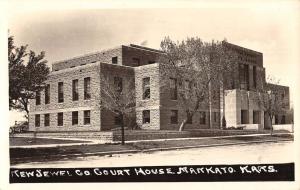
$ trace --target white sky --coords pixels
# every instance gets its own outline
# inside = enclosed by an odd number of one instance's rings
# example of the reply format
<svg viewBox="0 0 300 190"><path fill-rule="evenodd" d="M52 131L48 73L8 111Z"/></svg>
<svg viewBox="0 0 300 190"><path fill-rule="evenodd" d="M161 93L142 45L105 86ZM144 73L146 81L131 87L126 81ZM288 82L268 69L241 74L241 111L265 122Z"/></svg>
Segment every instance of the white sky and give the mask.
<svg viewBox="0 0 300 190"><path fill-rule="evenodd" d="M149 1L79 1L75 0L71 1L62 0L58 1L20 1L14 0L9 4L8 25L11 35L15 36L16 45L28 44L30 49L37 51L46 51L46 58L50 63L60 60L124 44L134 43L139 44L146 40L148 47L159 48L160 42L164 36L169 36L174 40L181 40L187 37L197 36L206 41L227 39L231 43L262 52L264 57L264 65L268 74L280 79L280 84L290 86L291 96L295 97L296 84L300 60L299 55L300 49L299 42L300 24L299 1L270 1L263 3L256 1L211 1L161 1L157 3ZM17 113L10 118L10 123L21 117Z"/></svg>

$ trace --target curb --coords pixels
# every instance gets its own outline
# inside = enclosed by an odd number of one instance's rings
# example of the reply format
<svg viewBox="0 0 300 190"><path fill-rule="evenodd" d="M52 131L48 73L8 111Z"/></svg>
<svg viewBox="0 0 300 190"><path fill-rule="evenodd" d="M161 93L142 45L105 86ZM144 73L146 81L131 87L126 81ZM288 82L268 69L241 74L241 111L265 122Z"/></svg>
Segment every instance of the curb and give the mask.
<svg viewBox="0 0 300 190"><path fill-rule="evenodd" d="M240 142L231 143L215 144L200 145L188 146L175 147L159 148L153 148L142 150L130 150L112 151L100 152L72 154L56 155L51 156L47 156L48 159L61 158L81 157L94 156L102 156L116 154L136 153L143 153L159 151L178 150L183 149L202 148L212 147L227 146L236 145L251 144L260 143L283 142L294 141L292 140L264 140L262 141ZM23 158L18 158L12 159L10 160L17 161L21 161L19 160L26 161L31 161L31 159L41 159L44 157L21 157Z"/></svg>

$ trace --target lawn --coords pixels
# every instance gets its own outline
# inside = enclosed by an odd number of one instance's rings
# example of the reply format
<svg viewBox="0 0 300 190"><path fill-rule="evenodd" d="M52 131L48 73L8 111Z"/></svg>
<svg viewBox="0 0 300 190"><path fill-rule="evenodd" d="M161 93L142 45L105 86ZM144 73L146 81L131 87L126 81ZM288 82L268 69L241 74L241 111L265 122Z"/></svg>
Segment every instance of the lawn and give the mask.
<svg viewBox="0 0 300 190"><path fill-rule="evenodd" d="M16 146L33 145L39 145L56 144L60 144L77 143L82 143L87 141L67 140L58 139L42 138L38 138L20 137L11 137L10 136L9 141L10 146Z"/></svg>
<svg viewBox="0 0 300 190"><path fill-rule="evenodd" d="M262 141L271 140L275 141L288 140L293 140L293 135L274 135L272 136L268 135L266 136L227 137L215 139L211 138L203 139L197 139L175 140L159 141L143 142L127 143L126 145L114 144L103 144L81 145L53 147L29 148L10 148L10 153L11 163L26 162L30 161L47 160L51 159L58 160L62 159L62 155L69 155L70 157L79 155L73 155L76 154L82 155L85 153L91 153L111 151L120 151L124 150L141 151L149 149L158 148L182 147L189 146L212 145L215 144L241 143L257 141ZM107 154L112 154L111 152Z"/></svg>

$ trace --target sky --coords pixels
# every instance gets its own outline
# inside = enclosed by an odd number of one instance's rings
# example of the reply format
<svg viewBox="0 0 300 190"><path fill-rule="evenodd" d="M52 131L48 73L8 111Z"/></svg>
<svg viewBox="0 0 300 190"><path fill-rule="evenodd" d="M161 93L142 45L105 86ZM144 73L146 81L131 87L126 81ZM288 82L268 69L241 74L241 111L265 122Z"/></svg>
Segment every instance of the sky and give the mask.
<svg viewBox="0 0 300 190"><path fill-rule="evenodd" d="M298 82L297 71L299 71L300 55L300 24L299 1L269 1L262 3L258 1L218 1L160 1L160 4L149 1L102 1L91 0L83 2L78 0L70 1L63 0L43 1L27 1L15 0L9 3L8 25L9 33L14 36L16 45L28 44L29 48L37 52L44 50L50 67L53 62L125 44L143 44L152 48L159 48L161 40L167 35L174 40L183 40L187 37L199 37L206 41L227 39L227 41L263 53L264 66L268 75L273 76L280 80L280 84L289 86L292 99L296 98ZM21 114L10 114L10 123L20 119Z"/></svg>

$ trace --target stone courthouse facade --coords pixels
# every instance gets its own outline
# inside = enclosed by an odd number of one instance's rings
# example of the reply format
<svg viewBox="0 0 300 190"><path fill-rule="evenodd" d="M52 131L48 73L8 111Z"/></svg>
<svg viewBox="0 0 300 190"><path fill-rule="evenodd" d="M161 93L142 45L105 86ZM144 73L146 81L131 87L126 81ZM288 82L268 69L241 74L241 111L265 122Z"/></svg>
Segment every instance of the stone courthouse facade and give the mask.
<svg viewBox="0 0 300 190"><path fill-rule="evenodd" d="M135 87L131 90L135 91L136 97L135 101L136 105L132 118L134 122L126 122L132 125L136 125L145 130L149 129L154 130L178 130L180 124L186 117L186 112L180 108L177 97L176 90L178 85L175 77L166 77L170 80L168 92L162 92L161 83L163 76L160 65L158 61L163 52L153 49L131 44L132 45L123 45L119 47L54 63L52 65L52 71L49 76L44 90L37 93L35 100L30 101L30 106L29 123L30 131L107 131L119 127L119 119L110 111L101 108L101 83L100 76L104 76L115 83L117 81L123 85L127 82L134 81ZM239 53L240 61L239 69L236 72L234 82L225 86L225 93L223 97L220 92L220 99L210 108L205 107L194 115L187 124L187 128L194 129L198 129L221 128L221 117L223 113L226 116L227 126L236 126L244 125L248 128L262 129L269 125L265 119L264 112L260 110L254 98L257 94L256 90L260 87L258 80L265 80L265 69L263 66L263 54L258 52L237 46L226 42L225 45ZM289 102L289 87L282 87L283 91L283 97ZM275 117L282 123L288 122L288 118L284 114Z"/></svg>

